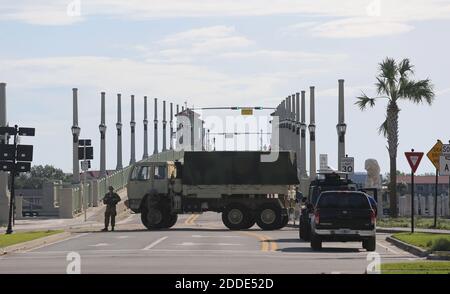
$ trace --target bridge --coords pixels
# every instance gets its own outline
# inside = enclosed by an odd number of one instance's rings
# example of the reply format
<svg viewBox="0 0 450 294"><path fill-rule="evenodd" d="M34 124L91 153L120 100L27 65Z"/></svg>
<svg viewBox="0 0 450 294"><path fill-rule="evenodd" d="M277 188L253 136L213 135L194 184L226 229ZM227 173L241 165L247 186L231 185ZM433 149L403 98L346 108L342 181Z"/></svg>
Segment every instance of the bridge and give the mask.
<svg viewBox="0 0 450 294"><path fill-rule="evenodd" d="M240 110L243 115L253 114L253 110L260 110L267 109L272 110L272 132L235 132L231 135L243 135L258 134L262 140L262 134L271 135L269 148L273 151L280 150L296 150L298 173L302 191L306 194L310 179L315 177L316 169L315 87L311 86L309 90L309 124L306 123L306 90L294 93L281 100L276 107L247 106L241 107L205 107L189 108L172 102L162 101L162 121L158 117L158 99L154 97L154 108L153 133L154 147L153 154L149 155L148 146L149 131L148 106L148 98L144 95L143 143L144 141L142 160L156 161L161 160L173 160L181 158L183 150L210 150L210 135L227 135L227 131L219 132L210 132L204 128L204 122L195 111L221 109ZM135 96L131 94L131 121L129 122L131 137L130 159L127 165L123 166L122 141L122 134L125 128L122 119L122 95L117 93L116 154L116 170L112 173L108 173L106 169L106 150L105 99L106 93L101 91L100 98L101 108L99 129L100 135L100 168L98 177L91 177L85 181L81 181L80 165L78 155L80 128L78 124L78 88L72 89L73 117L71 132L73 136L73 148L72 152L73 170L73 178L72 183L55 183L53 196L61 218L72 218L91 208L99 205L109 186L119 191L126 188L131 168L136 162L135 140L136 142ZM345 156L345 136L346 126L344 120L344 80L339 80L339 118L337 126L338 136L338 159ZM0 171L0 212L6 212L8 206L7 175ZM0 126L7 125L6 112L6 83L1 83L0 88L0 106L3 106L0 115ZM309 175L306 166L307 135L309 131ZM160 149L158 142L160 132L162 132L162 143ZM0 223L5 223L5 213L1 213ZM19 196L15 202L19 207L22 200ZM162 124L162 131L158 128ZM259 147L263 148L262 141Z"/></svg>

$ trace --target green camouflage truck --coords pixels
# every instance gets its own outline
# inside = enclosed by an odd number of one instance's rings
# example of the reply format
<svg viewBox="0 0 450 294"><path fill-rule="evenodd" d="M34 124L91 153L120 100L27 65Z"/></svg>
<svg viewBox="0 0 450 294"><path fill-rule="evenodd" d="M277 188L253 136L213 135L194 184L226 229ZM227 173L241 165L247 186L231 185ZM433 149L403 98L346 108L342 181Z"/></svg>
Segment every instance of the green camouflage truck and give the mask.
<svg viewBox="0 0 450 294"><path fill-rule="evenodd" d="M180 160L155 162L143 161L136 164L131 171L127 188L128 196L127 206L136 213L140 213L142 222L149 230L169 228L176 224L178 214L199 213L210 211L222 213L222 220L225 226L232 230L238 230L250 228L256 223L262 230L273 230L282 228L287 224L288 220L287 208L295 198L295 187L298 183L295 153L287 151L279 151L276 161L266 162L260 160L264 154L268 156L269 152L246 151L193 151L184 153Z"/></svg>

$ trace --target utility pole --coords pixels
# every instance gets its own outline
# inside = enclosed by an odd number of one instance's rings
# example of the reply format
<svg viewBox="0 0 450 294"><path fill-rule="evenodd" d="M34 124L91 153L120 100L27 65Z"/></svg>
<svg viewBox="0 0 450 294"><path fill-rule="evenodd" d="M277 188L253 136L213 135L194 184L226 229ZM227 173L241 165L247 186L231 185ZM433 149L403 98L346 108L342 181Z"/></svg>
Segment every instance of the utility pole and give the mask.
<svg viewBox="0 0 450 294"><path fill-rule="evenodd" d="M163 126L163 135L162 140L163 138L162 147L162 151L166 151L167 150L166 145L167 140L166 135L167 132L166 129L167 122L166 117L166 102L164 99L163 104L163 122L162 120Z"/></svg>

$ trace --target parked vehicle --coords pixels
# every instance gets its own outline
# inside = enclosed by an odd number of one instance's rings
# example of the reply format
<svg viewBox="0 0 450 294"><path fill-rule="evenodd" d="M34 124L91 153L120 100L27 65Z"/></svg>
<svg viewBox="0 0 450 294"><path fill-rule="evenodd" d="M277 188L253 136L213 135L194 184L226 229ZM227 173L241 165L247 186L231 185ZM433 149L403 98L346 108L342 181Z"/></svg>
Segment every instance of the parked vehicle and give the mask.
<svg viewBox="0 0 450 294"><path fill-rule="evenodd" d="M375 251L376 247L376 215L372 207L367 194L357 191L328 191L320 194L314 209L311 225L311 248L319 251L322 247L322 242L330 241L339 242L358 241L362 242L362 247L368 251Z"/></svg>
<svg viewBox="0 0 450 294"><path fill-rule="evenodd" d="M153 162L143 161L136 164L130 174L128 188L128 197L127 206L133 211L141 214L142 223L150 230L156 229L169 228L176 223L178 214L191 213L201 213L205 211L212 211L222 213L222 220L225 226L232 230L248 229L256 223L262 230L273 230L283 228L288 222L287 207L295 197L295 187L298 183L295 153L287 151L279 152L277 161L265 162L261 156L269 152L239 151L216 151L212 152L196 151L185 153L179 161Z"/></svg>

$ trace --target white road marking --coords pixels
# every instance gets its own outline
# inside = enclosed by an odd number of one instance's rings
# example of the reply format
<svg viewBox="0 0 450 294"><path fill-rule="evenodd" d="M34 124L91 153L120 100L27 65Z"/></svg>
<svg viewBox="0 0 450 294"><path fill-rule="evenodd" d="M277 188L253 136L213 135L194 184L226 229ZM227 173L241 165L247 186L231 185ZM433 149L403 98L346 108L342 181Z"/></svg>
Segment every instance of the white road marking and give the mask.
<svg viewBox="0 0 450 294"><path fill-rule="evenodd" d="M225 235L221 236L205 235L192 235L193 238L242 238L242 236Z"/></svg>
<svg viewBox="0 0 450 294"><path fill-rule="evenodd" d="M168 238L168 236L165 236L161 238L150 244L141 250L149 250L151 249L160 243Z"/></svg>
<svg viewBox="0 0 450 294"><path fill-rule="evenodd" d="M65 239L56 241L55 242L47 243L37 247L32 248L28 250L21 251L21 252L26 253L45 247L56 244L67 241L76 239L87 235L91 233L83 233L81 234L76 235Z"/></svg>
<svg viewBox="0 0 450 294"><path fill-rule="evenodd" d="M381 246L381 247L386 249L386 250L390 251L395 254L403 254L405 253L401 253L396 250L393 249L387 246L383 245L379 242L375 242L377 243L377 245Z"/></svg>
<svg viewBox="0 0 450 294"><path fill-rule="evenodd" d="M100 247L109 246L109 244L107 243L97 243L99 244L90 245L88 246L95 247Z"/></svg>
<svg viewBox="0 0 450 294"><path fill-rule="evenodd" d="M119 236L115 238L119 239L126 239L130 237L128 236Z"/></svg>
<svg viewBox="0 0 450 294"><path fill-rule="evenodd" d="M198 243L188 242L184 242L180 244L176 244L176 245L183 246L188 246L205 245L210 245L227 246L240 246L243 244L226 243Z"/></svg>

